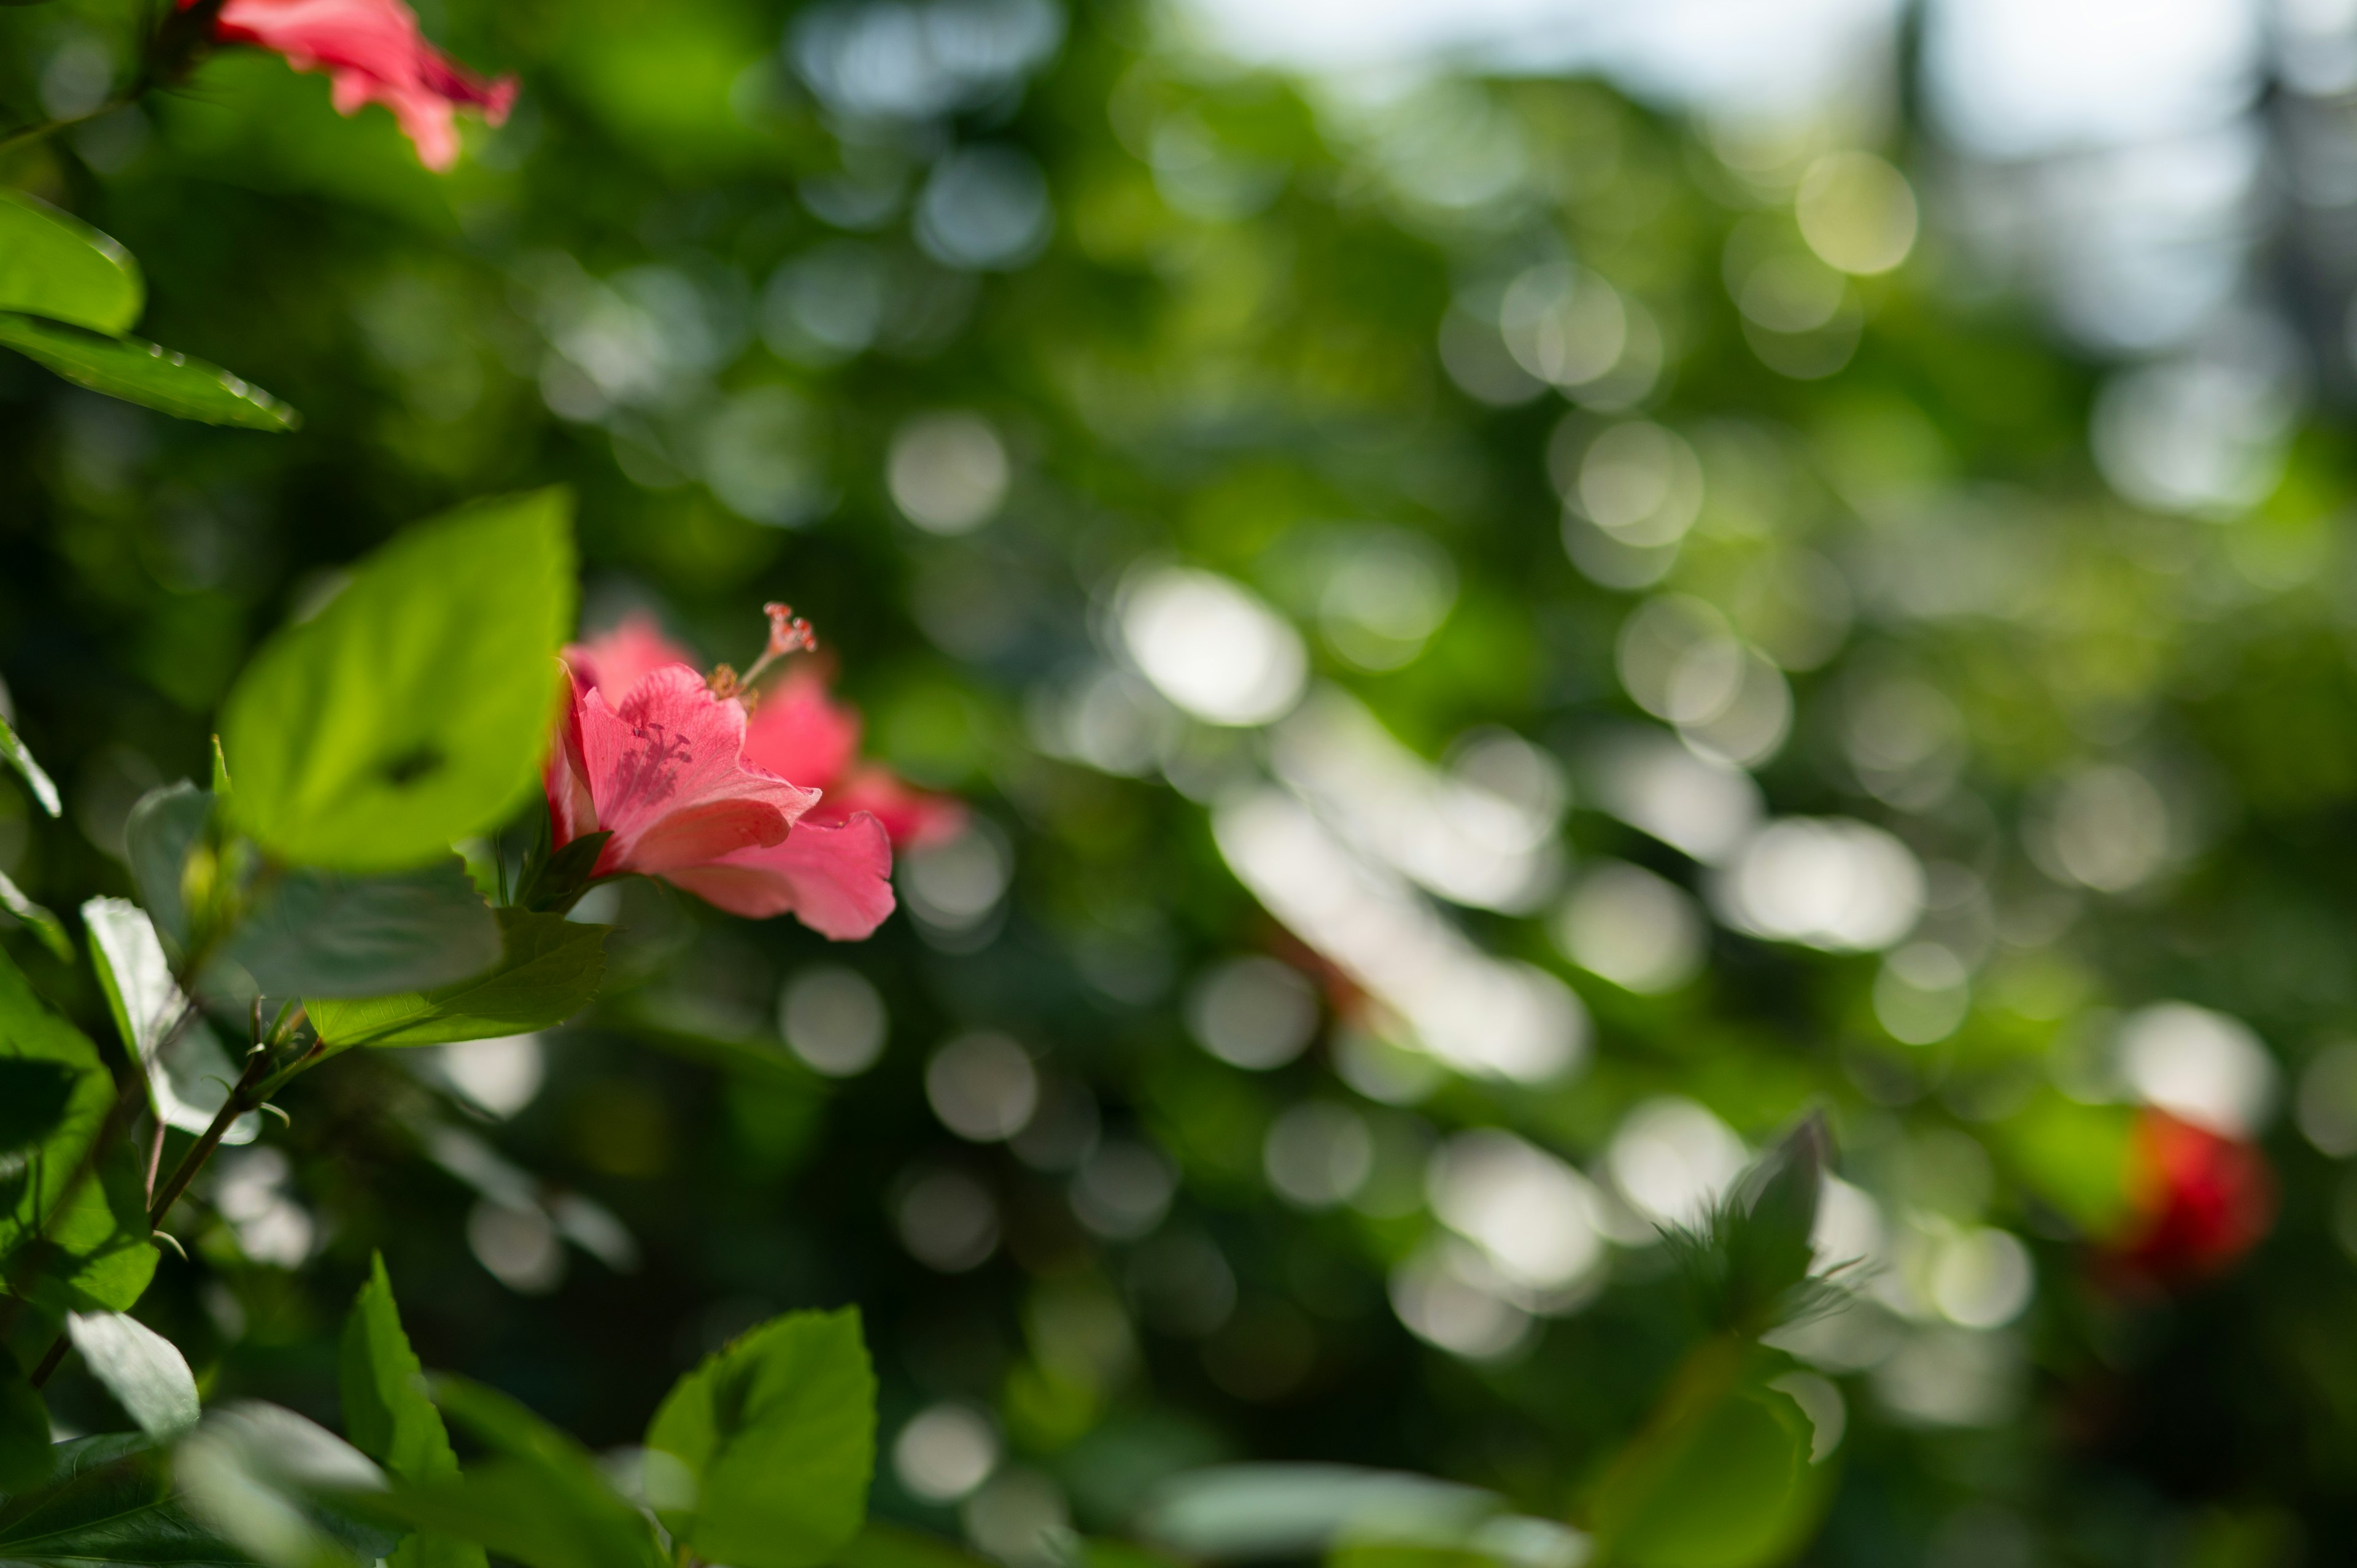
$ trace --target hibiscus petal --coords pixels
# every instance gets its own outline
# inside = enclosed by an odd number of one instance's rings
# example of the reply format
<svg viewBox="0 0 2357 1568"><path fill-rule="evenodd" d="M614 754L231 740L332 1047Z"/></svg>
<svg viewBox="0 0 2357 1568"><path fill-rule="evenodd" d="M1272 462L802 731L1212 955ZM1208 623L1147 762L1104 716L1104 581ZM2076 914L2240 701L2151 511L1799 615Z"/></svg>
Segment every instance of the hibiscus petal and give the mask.
<svg viewBox="0 0 2357 1568"><path fill-rule="evenodd" d="M601 689L617 707L626 700L646 674L669 664L694 665L693 655L665 637L652 616L635 612L608 630L565 649L564 657L582 683ZM793 775L774 768L770 770L790 778Z"/></svg>
<svg viewBox="0 0 2357 1568"><path fill-rule="evenodd" d="M864 814L834 827L799 822L780 844L739 852L713 864L669 875L670 882L727 912L757 919L791 912L806 926L834 940L860 940L871 934L896 906L890 884L890 843L880 822Z"/></svg>
<svg viewBox="0 0 2357 1568"><path fill-rule="evenodd" d="M748 721L744 752L748 761L801 784L824 790L841 775L856 753L862 723L855 711L830 699L823 678L804 669L798 669L764 695Z"/></svg>
<svg viewBox="0 0 2357 1568"><path fill-rule="evenodd" d="M325 70L331 76L333 104L348 116L371 101L388 106L425 164L439 171L455 162L458 149L452 112L458 105L480 106L494 124L505 118L517 87L511 77L488 83L456 65L424 38L414 14L403 0L227 0L216 19L216 37L224 43L249 43L280 53L297 70Z"/></svg>
<svg viewBox="0 0 2357 1568"><path fill-rule="evenodd" d="M615 833L600 864L601 873L653 870L640 858L642 843L666 870L683 864L689 846L708 845L717 854L751 843L775 843L818 795L739 761L745 719L737 702L715 697L693 669L672 664L644 676L617 712L602 690L587 690L575 703L581 740L581 771L589 784L598 824ZM707 813L705 809L720 802L743 802L742 810Z"/></svg>
<svg viewBox="0 0 2357 1568"><path fill-rule="evenodd" d="M710 801L669 813L634 840L623 854L602 854L597 874L603 875L624 870L650 875L663 875L719 859L737 851L778 845L786 837L793 819L768 801L749 799L729 799Z"/></svg>
<svg viewBox="0 0 2357 1568"><path fill-rule="evenodd" d="M871 813L883 823L894 844L906 848L940 843L956 835L965 822L964 804L956 798L915 789L881 766L870 764L859 767L830 792L817 810L821 821L836 822L860 812Z"/></svg>

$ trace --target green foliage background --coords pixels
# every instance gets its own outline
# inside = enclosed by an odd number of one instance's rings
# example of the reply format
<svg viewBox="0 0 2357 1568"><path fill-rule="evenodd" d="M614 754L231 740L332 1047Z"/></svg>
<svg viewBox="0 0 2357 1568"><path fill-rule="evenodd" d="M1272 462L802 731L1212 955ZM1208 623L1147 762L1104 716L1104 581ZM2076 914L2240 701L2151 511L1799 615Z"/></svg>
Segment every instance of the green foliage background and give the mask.
<svg viewBox="0 0 2357 1568"><path fill-rule="evenodd" d="M1458 1128L1499 1124L1589 1168L1631 1106L1665 1092L1696 1100L1756 1145L1813 1101L1830 1105L1844 1165L1896 1227L1998 1225L2029 1241L2038 1289L2025 1317L1975 1338L1995 1402L1963 1424L1910 1416L1869 1369L1843 1377L1849 1423L1815 1563L2328 1561L2357 1502L2357 1300L2345 1173L2278 1115L2265 1138L2283 1188L2275 1234L2224 1281L2143 1298L2104 1285L2094 1245L2117 1227L2125 1110L2063 1091L2115 1012L2179 998L2247 1020L2286 1079L2357 1022L2346 842L2357 785L2344 437L2329 423L2301 432L2275 493L2231 524L2143 512L2106 491L2085 453L2095 369L2057 349L2019 305L1966 295L1937 217L1904 270L1851 285L1864 335L1837 374L1798 380L1763 363L1722 281L1730 232L1789 231L1788 199L1723 163L1696 132L1588 82L1437 81L1388 102L1326 97L1214 64L1136 5L1081 5L1050 57L905 116L847 113L793 70L791 7L722 0L434 6L427 29L462 59L523 78L522 103L447 177L424 172L382 111L338 119L321 81L249 51L217 56L184 89L42 145L0 154L0 174L114 235L145 264L147 336L234 370L303 412L292 436L180 424L86 393L0 355L0 664L19 729L67 792L71 832L40 831L14 779L0 784L0 867L54 908L129 886L120 825L142 789L207 771L217 703L263 636L401 525L476 497L562 482L576 494L588 619L651 606L709 659L748 660L770 597L811 618L877 754L911 780L963 795L1012 848L1013 885L979 936L928 936L905 913L856 950L632 887L597 1008L549 1040L549 1082L511 1122L476 1126L398 1052L353 1051L291 1092L286 1191L317 1220L319 1257L300 1273L250 1259L216 1213L142 1305L207 1385L332 1415L342 1312L381 1248L422 1359L514 1394L596 1447L634 1441L664 1388L734 1331L789 1306L863 1307L886 1439L937 1400L972 1402L1090 1530L1120 1530L1161 1477L1225 1456L1396 1466L1501 1489L1528 1514L1561 1517L1637 1426L1698 1329L1655 1248L1616 1249L1602 1292L1496 1365L1449 1356L1401 1326L1385 1283L1429 1236L1421 1153ZM1792 736L1758 772L1776 812L1864 817L1977 886L1933 920L1980 930L1970 1015L1943 1043L1902 1046L1876 1019L1877 962L1715 931L1704 975L1652 999L1576 971L1536 919L1458 911L1476 940L1569 980L1597 1025L1585 1072L1548 1089L1451 1079L1414 1106L1369 1103L1329 1069L1340 1016L1298 1063L1245 1074L1190 1041L1179 1002L1193 977L1237 952L1302 953L1224 865L1200 800L1259 768L1253 736L1182 725L1168 767L1094 768L1047 746L1067 683L1111 648L1110 599L1134 562L1174 555L1248 582L1310 633L1312 661L1428 758L1480 725L1506 725L1557 754L1574 777L1571 857L1622 856L1699 890L1697 866L1598 809L1582 769L1639 713L1615 672L1615 635L1644 595L1598 586L1566 559L1547 456L1567 407L1553 392L1501 408L1465 394L1435 349L1452 300L1566 254L1644 304L1672 350L1649 412L1705 450L1707 510L1668 580L1772 644L1780 583L1839 574L1838 653L1794 667ZM1158 1147L1182 1178L1156 1238L1215 1247L1235 1294L1218 1321L1176 1322L1151 1288L1154 1238L1109 1240L1075 1219L1069 1170L953 1138L927 1106L923 1066L939 1042L975 1026L1010 1033L1114 1135ZM2166 869L2115 897L2042 871L2029 848L2058 778L2124 759L2169 779L2186 801ZM1444 551L1458 586L1447 622L1404 668L1369 671L1319 630L1322 584L1379 526ZM930 172L974 148L1013 152L1043 176L1054 220L1037 253L972 270L943 263L915 236ZM906 419L952 408L991 420L1014 460L1000 515L954 538L914 527L888 493L888 450ZM1903 673L1953 704L1955 788L1896 806L1867 789L1843 728L1867 683ZM1261 1148L1276 1115L1312 1099L1349 1103L1376 1129L1378 1200L1308 1214L1269 1192ZM618 1216L634 1244L568 1245L553 1295L517 1294L469 1253L468 1216L503 1179L557 1213L577 1194ZM872 1071L831 1084L778 1043L780 986L817 962L851 964L888 1000L890 1047ZM902 1248L892 1208L910 1179L953 1167L993 1194L1002 1240L980 1267L945 1275ZM868 343L825 348L785 325L779 276L816 258L883 290ZM0 14L0 57L20 65L124 38L124 7L62 0ZM96 1039L112 1037L96 988L14 929L9 954ZM909 1494L882 1463L877 1511L956 1532L956 1513ZM56 1407L96 1429L120 1423L87 1380L57 1384ZM1892 1320L1906 1344L1968 1331Z"/></svg>

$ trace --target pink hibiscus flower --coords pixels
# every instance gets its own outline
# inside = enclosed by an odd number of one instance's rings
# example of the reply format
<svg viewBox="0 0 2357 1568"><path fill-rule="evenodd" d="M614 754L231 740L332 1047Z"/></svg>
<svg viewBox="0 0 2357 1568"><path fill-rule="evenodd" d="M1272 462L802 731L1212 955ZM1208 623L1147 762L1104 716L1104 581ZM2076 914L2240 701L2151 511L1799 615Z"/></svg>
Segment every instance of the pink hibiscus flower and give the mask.
<svg viewBox="0 0 2357 1568"><path fill-rule="evenodd" d="M372 101L389 107L426 166L438 171L449 168L459 153L453 112L458 106L479 106L492 125L503 123L518 91L512 76L486 82L455 63L425 40L415 16L404 0L226 0L218 15L213 37L223 44L252 44L280 54L297 70L323 70L330 74L335 108L348 117ZM184 10L197 0L179 0Z"/></svg>
<svg viewBox="0 0 2357 1568"><path fill-rule="evenodd" d="M823 800L818 779L794 780L775 763L824 762L817 756L756 755L737 678L724 668L708 682L645 616L565 650L576 684L565 740L550 761L548 789L555 843L609 826L617 831L598 862L597 875L636 871L657 875L723 909L753 918L790 913L833 940L867 936L895 907L889 883L891 839L878 815ZM689 830L667 830L651 865L641 835L627 846L616 820L663 819L674 807L662 746L694 723L702 757L726 757L737 778L720 789L733 800L768 800L765 789L782 785L794 798L777 832L726 844L714 831L684 859L668 847L689 843ZM597 789L597 768L585 739L602 713L631 732L639 748L606 772L610 808ZM772 606L773 634L763 661L809 645L808 628ZM831 781L845 760L838 756L823 776Z"/></svg>

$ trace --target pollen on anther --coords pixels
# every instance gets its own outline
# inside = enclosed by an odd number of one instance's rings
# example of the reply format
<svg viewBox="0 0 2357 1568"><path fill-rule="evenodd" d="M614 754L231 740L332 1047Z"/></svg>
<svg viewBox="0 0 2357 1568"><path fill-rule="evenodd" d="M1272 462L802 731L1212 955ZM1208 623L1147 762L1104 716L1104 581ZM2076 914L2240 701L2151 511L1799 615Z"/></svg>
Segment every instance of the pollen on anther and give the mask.
<svg viewBox="0 0 2357 1568"><path fill-rule="evenodd" d="M770 622L770 633L766 653L769 658L781 657L793 652L815 650L815 635L806 619L793 616L790 605L771 601L762 607Z"/></svg>

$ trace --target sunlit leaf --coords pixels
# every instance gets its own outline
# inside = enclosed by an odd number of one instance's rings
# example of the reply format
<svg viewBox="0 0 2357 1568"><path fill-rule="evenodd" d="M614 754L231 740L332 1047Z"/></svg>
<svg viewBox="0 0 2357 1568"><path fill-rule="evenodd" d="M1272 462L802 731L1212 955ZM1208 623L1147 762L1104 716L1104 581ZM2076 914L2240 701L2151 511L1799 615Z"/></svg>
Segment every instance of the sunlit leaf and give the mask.
<svg viewBox="0 0 2357 1568"><path fill-rule="evenodd" d="M120 244L98 231L21 190L0 188L0 312L20 312L118 336L135 325L144 306L144 287L136 263Z"/></svg>
<svg viewBox="0 0 2357 1568"><path fill-rule="evenodd" d="M198 1391L185 1359L171 1342L122 1312L70 1314L67 1326L73 1344L88 1369L144 1432L157 1442L170 1441L194 1427L200 1416Z"/></svg>
<svg viewBox="0 0 2357 1568"><path fill-rule="evenodd" d="M174 979L161 942L145 912L124 899L99 898L87 901L81 911L96 971L120 1035L145 1071L152 1109L165 1124L197 1134L208 1129L228 1099L238 1072L217 1036L202 1018L190 1015L192 1005ZM250 1143L260 1128L258 1112L235 1119L221 1141L231 1144Z"/></svg>
<svg viewBox="0 0 2357 1568"><path fill-rule="evenodd" d="M438 988L357 1000L306 999L308 1015L320 1037L335 1048L356 1045L414 1046L507 1036L550 1027L571 1016L592 998L603 975L605 928L518 909L494 910L502 933L503 951L499 966L479 976Z"/></svg>
<svg viewBox="0 0 2357 1568"><path fill-rule="evenodd" d="M446 1414L493 1452L491 1456L468 1466L461 1478L429 1481L397 1480L382 1498L355 1498L353 1502L405 1526L474 1542L530 1568L668 1568L648 1520L609 1485L587 1450L505 1396L457 1378L434 1380L435 1398Z"/></svg>
<svg viewBox="0 0 2357 1568"><path fill-rule="evenodd" d="M411 529L360 564L350 583L314 618L283 628L252 660L225 703L220 733L235 787L225 801L232 822L292 863L359 871L389 870L440 858L454 841L495 828L536 789L563 677L554 657L571 626L574 593L568 499L556 490L484 504Z"/></svg>
<svg viewBox="0 0 2357 1568"><path fill-rule="evenodd" d="M29 316L0 313L0 341L80 386L184 419L271 432L290 431L299 424L299 414L267 392L213 365L136 338L112 337Z"/></svg>
<svg viewBox="0 0 2357 1568"><path fill-rule="evenodd" d="M5 874L0 874L0 908L33 931L51 952L66 962L71 962L72 950L70 939L62 923L53 912L31 899Z"/></svg>
<svg viewBox="0 0 2357 1568"><path fill-rule="evenodd" d="M666 1527L705 1558L750 1568L806 1568L831 1561L861 1529L874 1462L876 1387L856 1309L791 1314L759 1326L715 1353L678 1381L648 1428L647 1445L682 1461L692 1478L693 1506L658 1509Z"/></svg>
<svg viewBox="0 0 2357 1568"><path fill-rule="evenodd" d="M365 1455L329 1432L293 1412L258 1402L240 1402L214 1410L176 1452L174 1469L196 1517L267 1568L368 1568L394 1549L396 1534L355 1514L340 1499L382 1493L386 1477Z"/></svg>
<svg viewBox="0 0 2357 1568"><path fill-rule="evenodd" d="M428 1396L421 1367L403 1328L381 1253L372 1257L371 1278L360 1292L343 1329L339 1363L341 1397L346 1428L355 1446L384 1466L390 1475L405 1481L455 1481L460 1471L440 1413ZM477 1544L419 1533L405 1541L391 1560L392 1568L481 1568L486 1555Z"/></svg>
<svg viewBox="0 0 2357 1568"><path fill-rule="evenodd" d="M0 1179L0 1278L57 1310L122 1309L137 1301L155 1268L156 1253L149 1240L140 1176L127 1148L121 1147L99 1166L98 1179L75 1183L75 1175L114 1103L115 1087L90 1040L41 1003L13 962L0 952L0 1061L36 1063L66 1073L72 1081L61 1116L11 1176Z"/></svg>
<svg viewBox="0 0 2357 1568"><path fill-rule="evenodd" d="M5 762L20 776L44 811L53 819L61 812L60 800L54 783L33 757L5 717L0 715L0 762Z"/></svg>

